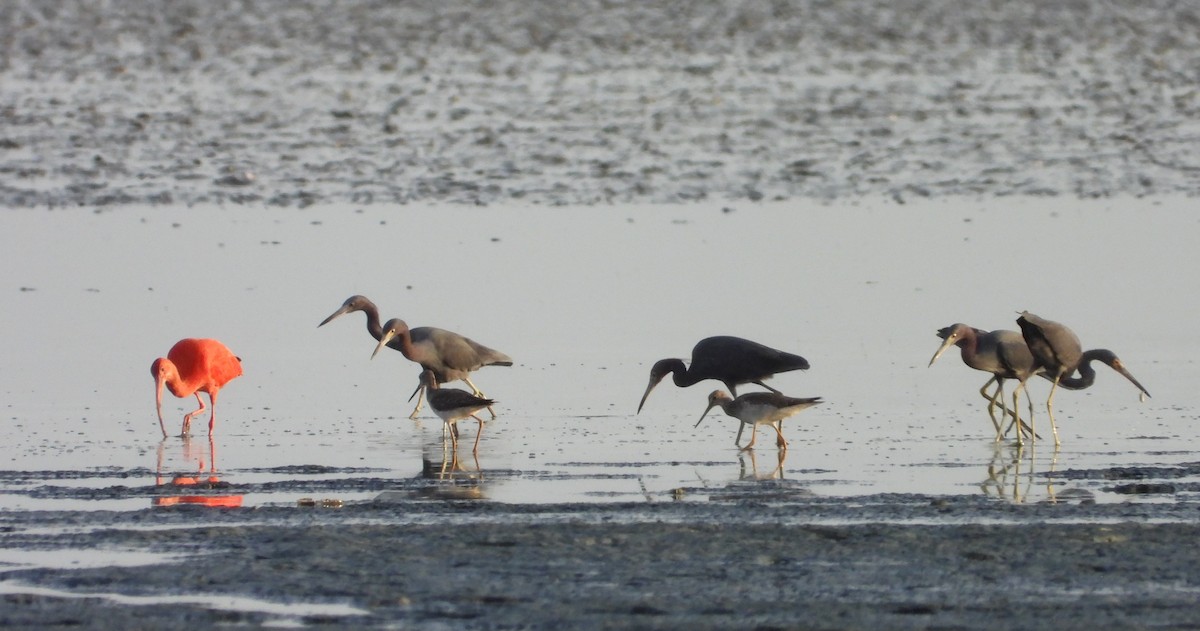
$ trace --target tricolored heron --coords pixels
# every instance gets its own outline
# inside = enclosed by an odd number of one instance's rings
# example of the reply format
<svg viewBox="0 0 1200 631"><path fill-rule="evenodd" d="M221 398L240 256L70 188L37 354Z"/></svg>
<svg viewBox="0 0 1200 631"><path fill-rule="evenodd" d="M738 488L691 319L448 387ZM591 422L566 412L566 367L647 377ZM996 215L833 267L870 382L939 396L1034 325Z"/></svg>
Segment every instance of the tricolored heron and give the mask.
<svg viewBox="0 0 1200 631"><path fill-rule="evenodd" d="M485 396L469 379L469 373L483 366L511 366L513 362L509 356L451 331L432 327L419 327L411 329L400 319L389 320L386 327L381 326L379 312L375 304L364 296L356 295L347 299L341 307L317 326L322 326L346 313L361 311L366 315L368 332L379 342L372 357L385 345L399 351L409 360L419 363L424 370L432 370L438 382L443 383L454 380L462 380L468 384L477 396ZM426 388L419 385L414 395L418 397L417 404L409 418L416 418L422 406L421 395Z"/></svg>
<svg viewBox="0 0 1200 631"><path fill-rule="evenodd" d="M993 374L978 392L989 402L988 411L996 431L995 441L999 442L1003 437L1002 422L997 420L994 410L998 403L1002 410L1001 419L1010 414L1019 421L1019 413L1008 410L1003 397L1003 384L1008 379L1024 380L1035 372L1034 358L1020 333L1008 330L983 331L958 322L938 330L937 335L944 341L928 363L930 367L950 346L959 346L963 363L972 368ZM1033 413L1032 401L1027 397L1031 418ZM987 389L996 382L996 390L990 394ZM1028 426L1022 423L1021 430L1027 430Z"/></svg>
<svg viewBox="0 0 1200 631"><path fill-rule="evenodd" d="M1046 406L1051 421L1056 447L1060 442L1052 409L1053 396L1059 386L1070 389L1085 389L1095 382L1096 372L1090 365L1092 361L1101 361L1124 376L1140 390L1143 395L1150 396L1148 391L1137 381L1113 352L1106 349L1083 350L1078 336L1070 329L1060 323L1048 320L1024 311L1017 320L1024 339L1038 366L1045 370L1045 375L1053 383ZM1025 377L1017 390L1024 388L1029 377ZM1080 377L1072 376L1077 369Z"/></svg>

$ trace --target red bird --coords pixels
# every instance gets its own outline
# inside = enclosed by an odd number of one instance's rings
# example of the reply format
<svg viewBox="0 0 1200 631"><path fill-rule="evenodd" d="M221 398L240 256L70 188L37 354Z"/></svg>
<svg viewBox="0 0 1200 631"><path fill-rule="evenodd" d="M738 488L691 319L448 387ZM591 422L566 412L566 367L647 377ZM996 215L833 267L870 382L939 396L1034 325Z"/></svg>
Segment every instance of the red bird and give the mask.
<svg viewBox="0 0 1200 631"><path fill-rule="evenodd" d="M179 341L170 350L167 357L155 359L151 367L151 373L156 381L156 404L163 437L167 437L161 409L164 385L177 397L184 398L194 394L201 407L184 416L181 435L187 437L192 418L202 413L207 408L198 393L208 392L212 408L209 424L209 432L211 437L215 422L215 409L219 389L242 373L241 360L219 341L212 339L187 338Z"/></svg>

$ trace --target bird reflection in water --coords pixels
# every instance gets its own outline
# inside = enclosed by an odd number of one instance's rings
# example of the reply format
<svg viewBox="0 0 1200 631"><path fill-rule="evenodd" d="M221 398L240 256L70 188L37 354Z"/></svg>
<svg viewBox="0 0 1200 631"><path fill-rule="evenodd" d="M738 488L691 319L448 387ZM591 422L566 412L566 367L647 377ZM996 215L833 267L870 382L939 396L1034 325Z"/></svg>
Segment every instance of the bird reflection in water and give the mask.
<svg viewBox="0 0 1200 631"><path fill-rule="evenodd" d="M1023 503L1027 501L1034 485L1034 480L1038 475L1035 442L1028 445L994 443L992 455L987 466L987 479L980 483L980 488L986 496L993 496L1016 503ZM1057 492L1054 486L1054 475L1059 451L1056 446L1050 457L1047 471L1041 475L1046 478L1046 501L1057 503ZM1029 457L1024 457L1027 448ZM1022 469L1027 466L1027 470Z"/></svg>
<svg viewBox="0 0 1200 631"><path fill-rule="evenodd" d="M788 453L786 449L781 449L776 451L776 458L763 464L774 464L773 468L764 473L760 472L755 450L739 451L738 458L740 467L739 480L784 480L784 464ZM749 467L746 466L749 459Z"/></svg>
<svg viewBox="0 0 1200 631"><path fill-rule="evenodd" d="M484 478L477 452L471 452L471 458L474 468L468 468L461 458L456 446L448 447L447 441L442 440L440 459L431 455L432 449L428 450L422 459L421 478L436 481L432 485L419 489L418 494L423 497L442 500L451 499L468 500L485 499L482 486Z"/></svg>
<svg viewBox="0 0 1200 631"><path fill-rule="evenodd" d="M164 473L164 464L168 439L162 439L157 448L156 473L156 485L167 491L178 491L180 494L168 494L156 497L152 501L153 506L195 505L213 507L237 507L242 505L243 495L219 494L212 491L228 490L231 486L220 479L216 466L216 451L213 438L210 434L207 441L207 451L202 444L194 446L190 437L184 435L181 446L181 460L195 466L195 472ZM164 481L169 475L170 481Z"/></svg>

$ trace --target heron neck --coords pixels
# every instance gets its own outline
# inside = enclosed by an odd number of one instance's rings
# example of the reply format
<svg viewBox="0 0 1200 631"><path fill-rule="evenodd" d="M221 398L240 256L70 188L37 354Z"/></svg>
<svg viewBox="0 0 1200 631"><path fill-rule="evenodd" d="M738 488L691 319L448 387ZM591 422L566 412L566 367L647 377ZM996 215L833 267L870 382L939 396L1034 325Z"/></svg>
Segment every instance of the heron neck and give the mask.
<svg viewBox="0 0 1200 631"><path fill-rule="evenodd" d="M382 338L383 332L378 309L374 303L367 301L361 310L365 313L367 320L367 328L369 332L377 341Z"/></svg>
<svg viewBox="0 0 1200 631"><path fill-rule="evenodd" d="M1079 377L1066 376L1059 379L1059 387L1074 390L1080 390L1088 388L1094 384L1096 376L1096 371L1091 367L1091 362L1096 360L1107 351L1100 349L1095 349L1084 352L1081 357L1078 367Z"/></svg>
<svg viewBox="0 0 1200 631"><path fill-rule="evenodd" d="M702 380L691 373L681 359L671 359L668 364L674 384L678 387L688 387Z"/></svg>

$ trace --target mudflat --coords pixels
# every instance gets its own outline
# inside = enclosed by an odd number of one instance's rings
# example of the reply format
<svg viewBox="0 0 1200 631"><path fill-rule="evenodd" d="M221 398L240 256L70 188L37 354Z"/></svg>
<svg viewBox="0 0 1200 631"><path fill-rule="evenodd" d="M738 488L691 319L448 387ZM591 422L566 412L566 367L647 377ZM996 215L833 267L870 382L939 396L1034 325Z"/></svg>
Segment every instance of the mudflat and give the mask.
<svg viewBox="0 0 1200 631"><path fill-rule="evenodd" d="M1200 444L1195 403L1200 285L1195 268L1197 166L1191 158L1200 14L1185 3L881 2L795 3L261 2L81 3L36 1L0 5L0 226L4 435L0 469L0 624L16 628L156 628L242 625L350 628L1123 628L1195 626ZM956 322L1009 330L1024 309L1071 325L1087 348L1111 348L1154 396L1148 400L1104 366L1093 389L1055 395L1061 445L996 443L978 390L986 378L950 353L929 367L938 329ZM825 402L786 422L787 453L765 435L746 453L733 444L734 421L718 414L694 428L714 381L688 388L660 385L637 414L650 366L714 334L740 335L807 357L811 370L777 375L770 383L791 396L822 396ZM498 402L498 418L483 425L479 453L446 451L439 421L426 411L409 421L418 366L376 346L358 313L316 326L353 293L376 300L384 316L458 331L514 357L514 367L481 369L472 379ZM223 390L214 434L160 439L148 366L180 337L218 337L241 357L246 372ZM1048 437L1046 382L1030 384L1038 432ZM195 402L168 400L168 428Z"/></svg>

